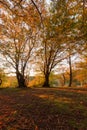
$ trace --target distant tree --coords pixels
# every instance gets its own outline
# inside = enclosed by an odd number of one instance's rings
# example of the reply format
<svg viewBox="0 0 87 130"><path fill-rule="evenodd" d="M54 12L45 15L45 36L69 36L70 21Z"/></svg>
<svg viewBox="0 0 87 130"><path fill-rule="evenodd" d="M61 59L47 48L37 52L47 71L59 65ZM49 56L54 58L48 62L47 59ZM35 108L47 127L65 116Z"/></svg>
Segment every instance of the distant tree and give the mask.
<svg viewBox="0 0 87 130"><path fill-rule="evenodd" d="M41 85L42 85L44 80L43 76L39 74L39 75L34 76L33 79L30 80L29 85L31 87L41 87Z"/></svg>
<svg viewBox="0 0 87 130"><path fill-rule="evenodd" d="M0 68L0 85L3 85L5 83L7 75L5 74L4 69Z"/></svg>
<svg viewBox="0 0 87 130"><path fill-rule="evenodd" d="M77 64L77 69L75 77L78 82L80 82L81 86L86 85L87 85L87 57L82 56L81 59Z"/></svg>

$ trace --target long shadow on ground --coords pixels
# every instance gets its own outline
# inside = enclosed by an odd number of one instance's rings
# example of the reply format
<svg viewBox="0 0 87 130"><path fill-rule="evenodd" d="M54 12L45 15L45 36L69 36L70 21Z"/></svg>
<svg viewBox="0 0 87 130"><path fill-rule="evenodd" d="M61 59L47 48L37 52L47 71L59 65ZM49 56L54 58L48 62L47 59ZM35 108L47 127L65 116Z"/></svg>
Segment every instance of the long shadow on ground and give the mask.
<svg viewBox="0 0 87 130"><path fill-rule="evenodd" d="M2 89L0 91L0 130L86 130L87 128L87 95L82 93L72 92L64 90L46 89Z"/></svg>

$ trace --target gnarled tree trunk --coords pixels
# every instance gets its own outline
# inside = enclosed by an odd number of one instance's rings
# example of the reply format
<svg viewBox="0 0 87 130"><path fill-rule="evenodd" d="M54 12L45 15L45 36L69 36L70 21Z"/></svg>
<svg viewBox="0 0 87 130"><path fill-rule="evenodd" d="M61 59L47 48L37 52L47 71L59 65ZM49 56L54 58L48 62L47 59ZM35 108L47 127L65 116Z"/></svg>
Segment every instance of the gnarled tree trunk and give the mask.
<svg viewBox="0 0 87 130"><path fill-rule="evenodd" d="M27 86L25 81L24 74L23 76L20 72L16 72L17 79L18 83L18 87L21 88L26 88Z"/></svg>
<svg viewBox="0 0 87 130"><path fill-rule="evenodd" d="M45 78L44 82L43 87L50 87L49 80L49 73L47 73L46 75L45 73Z"/></svg>

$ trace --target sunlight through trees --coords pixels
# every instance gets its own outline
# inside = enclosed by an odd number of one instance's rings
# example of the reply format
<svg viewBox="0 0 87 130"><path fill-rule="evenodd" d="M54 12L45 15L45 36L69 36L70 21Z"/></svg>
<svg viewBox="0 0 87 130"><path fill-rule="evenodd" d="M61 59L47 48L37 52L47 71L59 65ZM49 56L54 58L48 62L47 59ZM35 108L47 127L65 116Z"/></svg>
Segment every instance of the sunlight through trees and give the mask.
<svg viewBox="0 0 87 130"><path fill-rule="evenodd" d="M87 79L85 75L84 69L86 70L87 67L83 68L85 62L86 65L87 49L87 1L85 0L73 0L75 1L69 0L57 0L48 2L48 1L41 0L41 1L37 0L37 1L32 0L28 1L20 0L0 0L0 51L1 57L3 60L3 56L7 65L8 63L7 67L10 66L14 68L18 84L18 87L27 87L27 85L29 81L29 72L33 69L34 73L34 77L37 81L37 75L41 76L42 74L43 80L43 85L40 81L42 87L49 87L51 86L50 77L53 72L54 77L56 77L57 85L58 87L59 79L63 80L62 85L71 87L74 83L76 87L78 84L77 82L82 86L87 85L85 84L87 83L82 81ZM64 72L62 73L61 73L62 67L61 65L61 70L57 69L60 64L63 63L63 67L65 66ZM67 75L65 70L67 70L68 74L68 79L66 75ZM84 62L83 63L82 67L79 67L82 62ZM73 65L72 63L72 59L74 59L74 63ZM63 77L58 79L59 78L61 74ZM74 69L73 70L73 66L74 64ZM78 78L80 75L80 79ZM76 81L77 79L80 81Z"/></svg>

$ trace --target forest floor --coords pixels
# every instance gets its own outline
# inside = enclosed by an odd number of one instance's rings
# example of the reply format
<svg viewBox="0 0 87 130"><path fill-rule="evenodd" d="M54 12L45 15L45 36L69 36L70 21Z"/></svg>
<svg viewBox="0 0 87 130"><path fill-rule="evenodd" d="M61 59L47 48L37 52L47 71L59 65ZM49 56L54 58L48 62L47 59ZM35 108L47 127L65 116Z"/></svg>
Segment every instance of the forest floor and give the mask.
<svg viewBox="0 0 87 130"><path fill-rule="evenodd" d="M31 88L23 89L11 88L7 88L5 89L0 89L0 130L87 130L87 88L82 88L84 89L79 88L75 89L76 88L35 88L29 89Z"/></svg>

